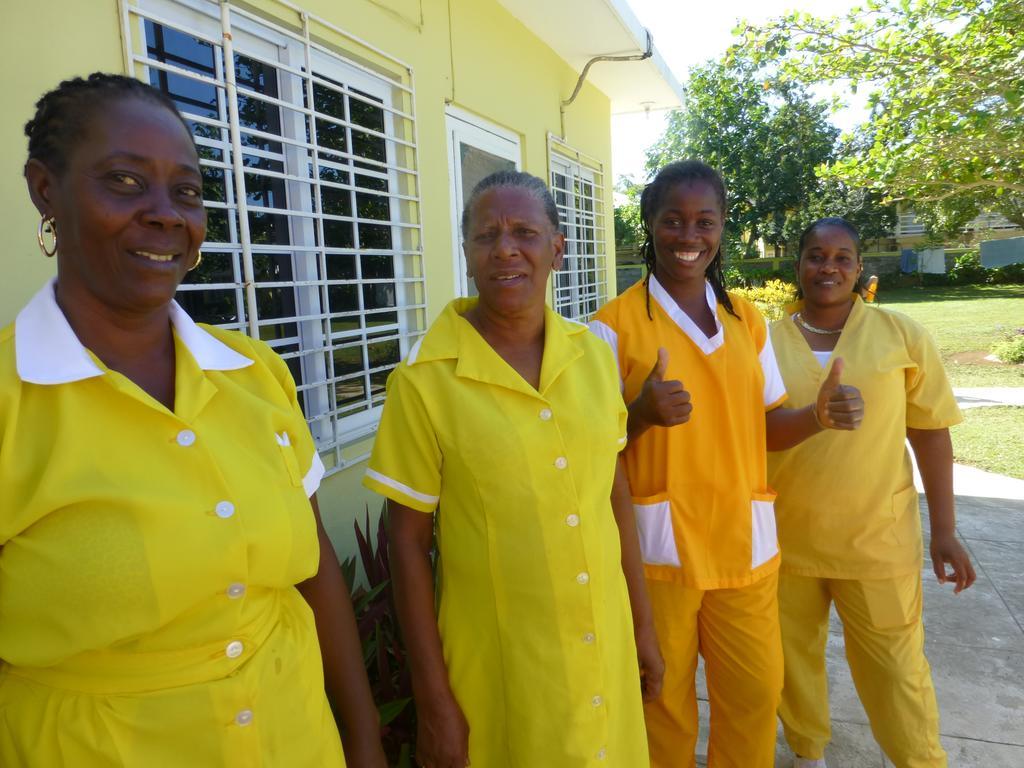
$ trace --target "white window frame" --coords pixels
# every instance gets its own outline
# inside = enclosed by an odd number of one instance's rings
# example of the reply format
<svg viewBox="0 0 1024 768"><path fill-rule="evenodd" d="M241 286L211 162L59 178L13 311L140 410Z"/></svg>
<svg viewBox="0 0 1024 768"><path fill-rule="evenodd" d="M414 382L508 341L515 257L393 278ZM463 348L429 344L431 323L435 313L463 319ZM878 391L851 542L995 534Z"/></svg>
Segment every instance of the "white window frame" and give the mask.
<svg viewBox="0 0 1024 768"><path fill-rule="evenodd" d="M219 120L186 113L186 118L220 130L220 140L196 136L197 144L221 151L221 161L201 159L203 168L220 168L224 174L225 202L207 202L208 208L226 210L229 243L203 243L204 250L232 254L233 281L182 286L182 291L233 290L238 321L227 325L259 338L266 327L270 333L294 326L294 336L268 339L272 347L294 347L279 353L300 369L298 385L312 433L330 472L366 458L343 451L375 432L385 396L380 381L398 360L374 367L369 350L375 344L398 342L399 357L404 357L425 327L426 311L422 256L414 86L410 67L315 16L302 12L295 14L302 27L300 33L230 2L211 0L122 0L121 8L127 70L147 81L154 68L218 88ZM209 78L194 71L148 58L145 28L146 20L214 46L215 77ZM278 79L276 97L234 85L222 70L229 54L239 54L267 65ZM381 111L383 131L313 109L315 86L334 92L346 105L361 102ZM250 100L279 107L280 133L267 134L242 125L226 96L234 91ZM288 244L254 244L249 234L249 214L255 211L287 222ZM294 313L286 317L259 318L256 289L294 290ZM253 254L286 254L292 279L281 283L254 280ZM285 203L266 208L248 200L246 177L275 179L283 185ZM391 78L348 57L348 44L394 63L397 74ZM325 246L324 224L335 220L352 224L353 247ZM317 122L343 127L347 141L343 153L317 143ZM354 289L358 311L329 311L329 289L338 286ZM335 353L344 349L359 349L362 369L342 375L334 372ZM390 247L379 250L360 247L360 230L369 226L390 233ZM384 162L356 153L352 139L355 134L384 142ZM348 197L351 211L345 216L324 213L321 194L325 189ZM363 258L391 257L392 277L362 277ZM350 257L355 279L328 279L329 255ZM385 196L389 218L362 218L357 191L362 200ZM366 290L395 294L391 304L369 310L365 304ZM346 405L339 402L346 380L362 387L363 396ZM278 153L240 144L242 135L281 145ZM279 163L283 172L243 165L243 157ZM345 44L334 47L319 42L326 28ZM342 183L323 179L321 169L341 169ZM360 187L359 177L380 180L383 190ZM371 325L374 315L398 320ZM291 6L281 2L281 11L295 13ZM311 23L317 25L317 39L310 34ZM355 321L355 329L338 328Z"/></svg>
<svg viewBox="0 0 1024 768"><path fill-rule="evenodd" d="M561 270L552 276L552 307L563 316L576 321L587 322L608 298L607 248L604 177L603 164L575 149L553 134L548 134L549 183L558 209L561 228L567 242ZM557 183L556 174L566 180L564 187Z"/></svg>
<svg viewBox="0 0 1024 768"><path fill-rule="evenodd" d="M447 144L450 179L451 220L452 228L454 288L456 296L464 297L471 294L462 244L462 208L464 202L472 190L463 190L460 144L467 144L493 155L514 162L516 170L521 170L521 147L518 135L482 119L465 110L449 105L446 109Z"/></svg>

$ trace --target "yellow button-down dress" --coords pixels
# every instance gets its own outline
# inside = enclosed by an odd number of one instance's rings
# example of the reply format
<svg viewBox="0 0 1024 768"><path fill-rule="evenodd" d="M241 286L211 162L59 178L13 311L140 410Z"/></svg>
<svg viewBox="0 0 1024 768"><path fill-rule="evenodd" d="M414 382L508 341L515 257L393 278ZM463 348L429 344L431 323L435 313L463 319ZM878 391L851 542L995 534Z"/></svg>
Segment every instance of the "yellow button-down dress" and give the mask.
<svg viewBox="0 0 1024 768"><path fill-rule="evenodd" d="M470 726L470 761L486 768L572 768L592 765L640 768L648 765L635 647L617 529L609 501L617 453L625 441L625 415L612 356L606 346L585 328L547 310L540 387L536 391L497 354L462 316L475 300L457 300L448 306L424 338L389 378L388 397L365 484L389 498L424 513L438 512L438 623L452 688Z"/></svg>
<svg viewBox="0 0 1024 768"><path fill-rule="evenodd" d="M323 674L312 612L293 585L315 574L319 543L308 498L323 474L286 365L266 345L238 334L197 326L176 305L172 306L176 360L175 409L172 413L123 376L106 368L82 346L56 305L52 284L45 286L0 336L0 762L4 768L216 766L343 767L341 745L323 689Z"/></svg>

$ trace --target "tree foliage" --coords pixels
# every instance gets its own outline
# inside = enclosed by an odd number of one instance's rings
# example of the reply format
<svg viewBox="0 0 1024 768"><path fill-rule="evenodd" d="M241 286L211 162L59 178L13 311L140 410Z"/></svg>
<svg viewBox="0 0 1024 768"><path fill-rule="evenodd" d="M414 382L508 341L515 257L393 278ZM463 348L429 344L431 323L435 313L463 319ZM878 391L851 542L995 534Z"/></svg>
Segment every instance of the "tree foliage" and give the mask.
<svg viewBox="0 0 1024 768"><path fill-rule="evenodd" d="M1020 0L871 0L840 18L820 19L806 13L793 13L761 26L742 25L736 32L743 40L732 49L731 55L776 69L779 81L804 84L848 82L852 90L869 89L870 118L857 132L863 150L836 161L826 172L854 187L867 187L910 201L929 226L950 231L963 225L981 210L995 210L1024 227L1024 2Z"/></svg>
<svg viewBox="0 0 1024 768"><path fill-rule="evenodd" d="M894 203L886 201L883 194L876 190L859 187L851 187L841 180L831 177L820 178L806 205L792 212L788 217L784 234L786 243L795 248L804 229L820 217L840 216L854 225L858 230L863 244L892 236L897 222L897 211ZM839 147L838 153L841 158L846 147Z"/></svg>
<svg viewBox="0 0 1024 768"><path fill-rule="evenodd" d="M831 160L838 131L828 121L828 104L812 99L804 87L795 81L763 82L746 59L733 55L729 61L712 62L691 70L683 109L670 114L664 136L647 152L647 169L652 175L665 163L686 158L698 158L721 170L729 191L729 210L726 217L726 241L743 243L745 257L754 257L758 239L779 247L787 240L787 221L792 213L804 207L818 188L814 168Z"/></svg>
<svg viewBox="0 0 1024 768"><path fill-rule="evenodd" d="M640 220L640 208L639 201L644 185L635 182L631 176L621 176L616 184L616 190L626 198L625 202L615 206L614 211L615 242L617 246L638 246L642 239L642 232Z"/></svg>

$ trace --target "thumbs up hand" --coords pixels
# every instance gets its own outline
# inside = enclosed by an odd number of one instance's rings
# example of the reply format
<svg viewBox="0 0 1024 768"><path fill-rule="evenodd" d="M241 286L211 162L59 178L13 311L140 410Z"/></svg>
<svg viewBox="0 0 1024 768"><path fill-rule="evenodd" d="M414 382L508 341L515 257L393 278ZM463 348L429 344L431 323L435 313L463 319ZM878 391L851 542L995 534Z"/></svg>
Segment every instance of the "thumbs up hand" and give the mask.
<svg viewBox="0 0 1024 768"><path fill-rule="evenodd" d="M643 423L644 427L655 426L668 427L684 423L689 419L692 408L690 401L690 395L679 380L664 380L668 365L668 351L661 347L658 352L658 358L644 383L640 393L630 408L631 413Z"/></svg>
<svg viewBox="0 0 1024 768"><path fill-rule="evenodd" d="M860 426L864 412L864 403L859 390L854 386L840 384L844 365L842 358L836 358L818 393L815 408L815 413L818 423L824 428L844 430L855 430Z"/></svg>

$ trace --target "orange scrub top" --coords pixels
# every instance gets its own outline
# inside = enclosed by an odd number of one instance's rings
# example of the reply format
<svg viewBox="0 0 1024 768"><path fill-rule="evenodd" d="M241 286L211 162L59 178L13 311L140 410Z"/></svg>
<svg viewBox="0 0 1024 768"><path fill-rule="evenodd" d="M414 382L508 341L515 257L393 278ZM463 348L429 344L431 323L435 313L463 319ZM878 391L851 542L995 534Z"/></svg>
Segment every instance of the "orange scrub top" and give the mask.
<svg viewBox="0 0 1024 768"><path fill-rule="evenodd" d="M264 344L237 333L195 325L176 304L171 304L175 349L175 410L169 411L121 374L110 370L82 346L56 304L51 281L0 335L0 765L13 767L206 766L339 768L345 764L337 731L325 694L320 654L312 612L294 586L314 574L318 566L318 538L309 499L324 474L285 363Z"/></svg>
<svg viewBox="0 0 1024 768"><path fill-rule="evenodd" d="M695 589L738 588L755 582L778 569L778 549L773 508L774 494L766 478L765 413L786 398L764 319L753 305L737 295L729 294L737 317L718 304L710 283L706 283L706 299L716 319L716 332L710 339L699 329L652 275L650 279L650 309L653 319L648 316L644 284L640 281L600 309L590 328L609 343L617 356L625 403L635 400L656 362L660 346L668 349L669 359L665 380L680 379L692 398L693 410L689 422L669 428L653 427L629 442L625 455L647 578L676 581Z"/></svg>

